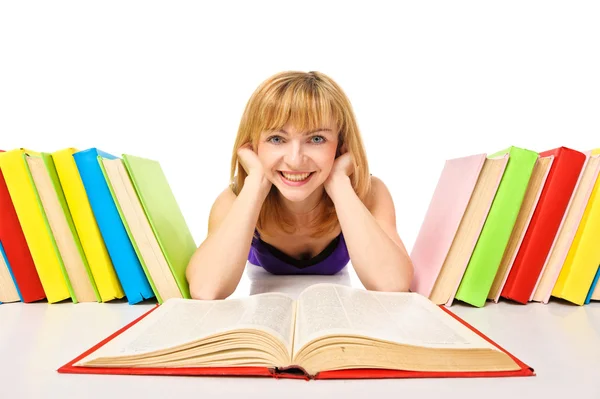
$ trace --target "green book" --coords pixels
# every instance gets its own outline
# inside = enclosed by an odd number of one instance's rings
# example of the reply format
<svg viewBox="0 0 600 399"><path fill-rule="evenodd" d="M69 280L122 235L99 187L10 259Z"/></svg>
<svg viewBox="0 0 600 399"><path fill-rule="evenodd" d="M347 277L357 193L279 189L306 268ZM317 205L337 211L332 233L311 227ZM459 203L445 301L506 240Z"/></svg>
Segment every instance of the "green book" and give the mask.
<svg viewBox="0 0 600 399"><path fill-rule="evenodd" d="M512 146L505 150L489 155L489 159L509 153L508 163L487 217L462 279L456 294L454 298L480 308L484 306L515 224L536 162L539 156L538 152Z"/></svg>
<svg viewBox="0 0 600 399"><path fill-rule="evenodd" d="M186 268L197 247L189 228L159 162L131 155L123 154L122 159L151 227L174 277L183 298L191 299L186 276Z"/></svg>

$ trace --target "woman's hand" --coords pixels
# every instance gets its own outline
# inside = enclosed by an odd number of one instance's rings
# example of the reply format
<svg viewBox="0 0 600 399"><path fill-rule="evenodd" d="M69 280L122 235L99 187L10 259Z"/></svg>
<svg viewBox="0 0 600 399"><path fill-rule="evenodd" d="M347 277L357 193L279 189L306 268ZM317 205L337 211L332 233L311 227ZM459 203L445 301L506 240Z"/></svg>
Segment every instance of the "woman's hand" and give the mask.
<svg viewBox="0 0 600 399"><path fill-rule="evenodd" d="M348 152L343 152L335 161L330 173L328 177L324 183L324 187L330 196L331 194L331 190L333 185L338 181L346 179L353 174L354 170L354 165L352 161L352 155Z"/></svg>
<svg viewBox="0 0 600 399"><path fill-rule="evenodd" d="M256 179L264 189L268 191L271 188L272 182L266 177L263 166L257 154L252 149L251 143L246 143L238 149L237 153L239 162L242 166L250 179Z"/></svg>
<svg viewBox="0 0 600 399"><path fill-rule="evenodd" d="M262 164L259 159L257 154L253 151L250 142L240 147L237 152L238 157L240 163L248 175L256 175L260 177L264 176L264 170Z"/></svg>

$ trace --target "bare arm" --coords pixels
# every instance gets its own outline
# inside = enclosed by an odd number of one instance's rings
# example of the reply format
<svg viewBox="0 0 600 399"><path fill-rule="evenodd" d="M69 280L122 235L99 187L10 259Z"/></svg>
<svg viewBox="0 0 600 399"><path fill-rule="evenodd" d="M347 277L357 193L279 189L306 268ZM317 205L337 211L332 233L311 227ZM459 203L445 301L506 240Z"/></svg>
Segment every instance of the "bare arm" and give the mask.
<svg viewBox="0 0 600 399"><path fill-rule="evenodd" d="M360 200L355 193L347 176L335 177L329 187L329 194L335 205L336 211L348 248L352 264L359 278L366 289L380 291L408 291L413 274L413 266L410 258L396 230L394 205L390 194L382 181L372 177L373 195L367 207Z"/></svg>
<svg viewBox="0 0 600 399"><path fill-rule="evenodd" d="M217 199L210 212L208 232L207 237L198 248L190 260L186 272L192 298L197 299L224 299L234 292L241 278L247 259L253 234L261 207L270 189L270 184L265 177L252 175L247 177L241 191L237 197L228 187Z"/></svg>

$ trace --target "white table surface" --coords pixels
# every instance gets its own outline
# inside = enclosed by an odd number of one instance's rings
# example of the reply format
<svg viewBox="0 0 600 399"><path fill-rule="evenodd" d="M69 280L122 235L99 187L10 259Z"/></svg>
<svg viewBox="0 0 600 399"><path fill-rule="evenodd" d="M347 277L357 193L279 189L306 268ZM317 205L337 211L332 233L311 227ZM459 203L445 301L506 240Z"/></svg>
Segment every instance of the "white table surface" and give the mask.
<svg viewBox="0 0 600 399"><path fill-rule="evenodd" d="M235 397L239 398L296 397L302 398L331 397L332 393L339 393L342 398L380 395L399 398L422 398L447 397L491 399L496 398L600 398L600 302L581 307L555 300L548 304L531 303L524 306L503 301L497 304L489 303L482 309L458 303L449 309L536 370L535 377L355 380L311 381L265 378L137 376L60 374L57 369L155 305L151 302L133 305L123 302L75 304L65 302L57 304L38 303L30 304L17 303L0 305L0 398L102 398L106 399L138 397L155 398ZM233 297L271 291L286 292L295 296L305 287L316 282L330 282L362 287L351 266L337 276L272 276L255 266L249 265Z"/></svg>

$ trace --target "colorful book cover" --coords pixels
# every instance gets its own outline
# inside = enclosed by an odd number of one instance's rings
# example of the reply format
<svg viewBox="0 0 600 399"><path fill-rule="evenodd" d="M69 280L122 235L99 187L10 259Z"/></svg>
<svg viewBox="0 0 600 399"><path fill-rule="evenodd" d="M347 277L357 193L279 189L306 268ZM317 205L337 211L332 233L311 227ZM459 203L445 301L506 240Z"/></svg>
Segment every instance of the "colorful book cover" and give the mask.
<svg viewBox="0 0 600 399"><path fill-rule="evenodd" d="M16 149L0 154L0 165L20 223L42 285L49 303L55 303L67 299L71 299L76 302L75 296L49 224L26 160L27 154L39 155L39 153L22 149Z"/></svg>
<svg viewBox="0 0 600 399"><path fill-rule="evenodd" d="M586 161L578 179L578 181L571 197L566 211L537 282L534 290L529 300L537 302L548 303L551 297L552 290L557 280L582 219L586 206L588 202L600 170L600 155L596 155L592 156L591 151L583 151L586 156Z"/></svg>
<svg viewBox="0 0 600 399"><path fill-rule="evenodd" d="M543 189L554 160L554 156L549 155L544 157L539 157L535 165L520 209L513 229L490 291L487 298L498 304L501 295L518 253L540 198Z"/></svg>
<svg viewBox="0 0 600 399"><path fill-rule="evenodd" d="M414 266L414 277L411 283L411 290L429 298L460 225L476 185L486 159L486 154L477 154L469 156L446 160L411 252L410 256Z"/></svg>
<svg viewBox="0 0 600 399"><path fill-rule="evenodd" d="M552 296L563 299L578 305L584 305L597 272L600 261L600 247L598 243L600 235L600 177L595 183L573 241L552 292ZM592 155L600 154L600 149L592 150Z"/></svg>
<svg viewBox="0 0 600 399"><path fill-rule="evenodd" d="M553 243L586 159L586 154L566 147L561 147L553 150L541 152L540 157L554 156L554 160L539 200L524 238L502 292L502 297L524 304L528 303L551 247Z"/></svg>
<svg viewBox="0 0 600 399"><path fill-rule="evenodd" d="M122 158L146 214L147 219L150 223L183 297L190 298L190 294L185 272L188 264L197 247L185 219L163 171L158 161L130 155L123 154Z"/></svg>
<svg viewBox="0 0 600 399"><path fill-rule="evenodd" d="M46 296L38 274L26 240L24 235L1 169L0 170L0 239L7 258L7 262L11 265L10 270L11 274L16 282L22 301L28 303L46 299ZM6 151L0 150L0 154Z"/></svg>
<svg viewBox="0 0 600 399"><path fill-rule="evenodd" d="M110 159L102 157L98 157L98 161L111 194L115 205L128 236L158 303L161 304L164 302L159 285L153 280L156 276L168 279L172 277L172 273L166 275L162 269L156 271L157 275L152 275L155 269L147 263L144 254L152 253L154 256L154 260L161 258L154 250L156 247L162 253L154 235L151 227L125 167L122 158ZM173 283L174 287L173 292L177 292L177 297L181 297L179 289L173 277ZM116 162L118 173L111 166ZM145 231L142 226L149 226ZM156 242L156 245L149 244L149 242ZM151 235L146 234L149 230ZM142 240L147 241L142 244Z"/></svg>
<svg viewBox="0 0 600 399"><path fill-rule="evenodd" d="M135 304L155 296L153 292L124 226L98 161L98 157L103 157L109 159L117 159L114 155L102 151L95 148L91 148L72 154L80 174L84 187L101 234L129 304Z"/></svg>
<svg viewBox="0 0 600 399"><path fill-rule="evenodd" d="M47 211L48 218L55 236L68 275L78 302L101 302L100 296L76 230L72 218L51 154L41 152L40 162L29 156L30 168L33 174L35 168L39 168L39 172L44 174L50 184L48 186L49 194L45 200L49 205L54 205L57 210L55 215L52 211Z"/></svg>
<svg viewBox="0 0 600 399"><path fill-rule="evenodd" d="M78 151L74 148L68 148L51 153L68 206L83 249L99 292L102 302L123 298L125 294L119 280L107 250L92 210L80 175L72 155Z"/></svg>
<svg viewBox="0 0 600 399"><path fill-rule="evenodd" d="M510 157L503 177L474 250L455 297L455 299L479 307L484 306L498 269L518 215L535 164L539 156L537 152L513 146L491 155L493 157L508 153Z"/></svg>

